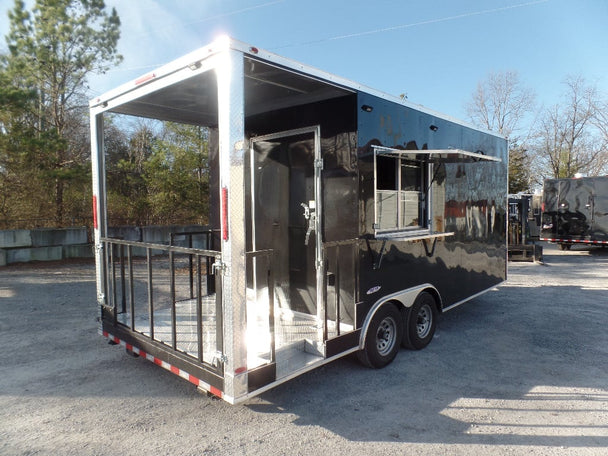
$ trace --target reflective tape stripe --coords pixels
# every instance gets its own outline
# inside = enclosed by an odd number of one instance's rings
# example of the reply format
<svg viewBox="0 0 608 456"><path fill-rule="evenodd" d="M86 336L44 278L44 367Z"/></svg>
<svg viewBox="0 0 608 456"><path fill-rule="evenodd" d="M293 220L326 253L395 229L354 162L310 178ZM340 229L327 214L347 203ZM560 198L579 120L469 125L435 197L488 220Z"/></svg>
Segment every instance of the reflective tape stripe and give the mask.
<svg viewBox="0 0 608 456"><path fill-rule="evenodd" d="M113 342L122 346L143 358L144 358L182 378L220 398L224 397L223 392L217 388L210 385L189 373L158 358L114 336L106 331L101 331L102 335Z"/></svg>
<svg viewBox="0 0 608 456"><path fill-rule="evenodd" d="M586 240L567 239L547 238L539 238L539 240L544 241L556 242L565 243L570 243L591 244L608 244L608 241Z"/></svg>

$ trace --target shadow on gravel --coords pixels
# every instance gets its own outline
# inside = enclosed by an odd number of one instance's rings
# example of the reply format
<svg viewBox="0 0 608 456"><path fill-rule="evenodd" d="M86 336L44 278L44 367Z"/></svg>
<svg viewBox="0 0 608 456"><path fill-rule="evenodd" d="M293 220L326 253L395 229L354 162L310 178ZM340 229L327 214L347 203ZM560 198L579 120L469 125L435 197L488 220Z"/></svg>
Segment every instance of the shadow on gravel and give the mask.
<svg viewBox="0 0 608 456"><path fill-rule="evenodd" d="M606 290L561 286L529 288L506 285L496 292L491 292L443 316L436 338L430 346L419 352L402 350L392 364L381 370L367 370L351 359L339 361L275 389L262 397L269 403L249 405L250 409L263 413L288 413L297 415L295 423L302 426L320 426L349 440L367 442L373 441L501 445L518 445L608 448L608 424L605 419L608 409L606 331Z"/></svg>
<svg viewBox="0 0 608 456"><path fill-rule="evenodd" d="M581 280L580 285L544 285L534 278L526 285L508 283L442 316L434 342L421 352L401 350L396 360L384 369L372 370L362 367L351 357L342 359L285 383L240 407L214 402L221 414L238 417L234 430L263 421L266 414L285 415L284 419L271 422L323 429L354 442L395 442L607 448L608 444L607 338L607 283L593 287ZM131 401L140 398L161 398L165 403L185 401L194 403L188 419L205 424L211 399L194 394L190 384L144 360L126 357L123 349L108 347L97 333L93 270L89 265L83 273L48 270L31 274L4 268L0 283L0 342L6 349L0 356L4 372L0 379L0 396L74 399L99 398L100 413L115 413L107 399ZM577 259L563 254L549 256L547 266L531 265L518 268L515 275L550 273L572 265L575 274ZM581 274L594 270L587 256L587 264Z"/></svg>
<svg viewBox="0 0 608 456"><path fill-rule="evenodd" d="M562 253L568 255L569 252L587 252L592 255L604 256L608 256L608 247L595 246L587 245L572 245L570 250Z"/></svg>
<svg viewBox="0 0 608 456"><path fill-rule="evenodd" d="M543 255L548 254L547 253L553 257L563 256L566 257L570 256L571 257L578 255L584 255L586 254L594 256L603 257L608 257L608 247L595 246L587 245L575 245L577 244L571 246L570 250L562 251L558 250L555 245L544 245Z"/></svg>

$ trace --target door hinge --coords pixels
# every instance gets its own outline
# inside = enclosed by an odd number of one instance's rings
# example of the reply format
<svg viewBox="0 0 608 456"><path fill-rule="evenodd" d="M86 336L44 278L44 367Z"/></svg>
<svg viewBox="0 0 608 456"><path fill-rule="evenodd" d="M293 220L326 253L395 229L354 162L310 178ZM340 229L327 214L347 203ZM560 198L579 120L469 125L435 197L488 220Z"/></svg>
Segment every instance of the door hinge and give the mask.
<svg viewBox="0 0 608 456"><path fill-rule="evenodd" d="M324 163L322 158L318 159L315 159L314 162L314 167L318 169L323 169L324 167Z"/></svg>

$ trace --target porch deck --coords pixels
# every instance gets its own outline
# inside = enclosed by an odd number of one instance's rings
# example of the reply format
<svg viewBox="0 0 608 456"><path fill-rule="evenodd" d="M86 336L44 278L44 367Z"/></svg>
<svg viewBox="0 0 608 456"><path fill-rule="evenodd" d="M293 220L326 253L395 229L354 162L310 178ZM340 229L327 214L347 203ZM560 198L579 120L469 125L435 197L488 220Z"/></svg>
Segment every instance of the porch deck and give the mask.
<svg viewBox="0 0 608 456"><path fill-rule="evenodd" d="M283 377L323 359L323 355L319 348L323 345L316 342L320 339L321 330L315 316L287 310L275 305L275 351L277 370L277 378ZM247 368L251 369L270 362L270 351L271 335L267 309L267 305L248 300L247 310L248 328L245 334L247 351ZM198 349L196 299L187 299L175 303L176 337L176 350L198 359ZM214 293L201 298L203 343L203 360L211 364L215 364L219 355L216 333L216 298ZM154 310L153 339L169 346L173 346L171 307ZM135 319L134 330L148 337L152 335L149 316L138 314ZM118 322L126 326L131 325L131 316L128 311L118 315Z"/></svg>

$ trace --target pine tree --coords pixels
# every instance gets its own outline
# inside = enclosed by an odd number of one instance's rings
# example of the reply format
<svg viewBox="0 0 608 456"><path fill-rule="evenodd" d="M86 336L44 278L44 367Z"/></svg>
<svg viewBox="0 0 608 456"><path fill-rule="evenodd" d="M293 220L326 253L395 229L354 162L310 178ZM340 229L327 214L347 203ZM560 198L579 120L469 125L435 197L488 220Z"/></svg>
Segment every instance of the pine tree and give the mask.
<svg viewBox="0 0 608 456"><path fill-rule="evenodd" d="M28 163L35 165L38 189L30 188L30 193L41 192L52 195L51 205L56 223L61 224L64 218L66 186L75 185L83 189L88 185L88 148L82 140L88 130L86 119L86 81L90 74L104 72L121 61L122 57L117 52L120 23L116 11L106 12L104 0L36 0L31 11L26 10L24 0L15 0L14 7L9 13L10 29L6 39L9 52L2 58L0 70L4 78L13 89L34 95L27 107L7 122L3 122L4 133L15 144L21 143L21 154L25 149ZM20 152L7 147L4 153L13 156ZM37 213L29 216L41 216L46 209L39 207ZM29 198L26 193L21 199Z"/></svg>

